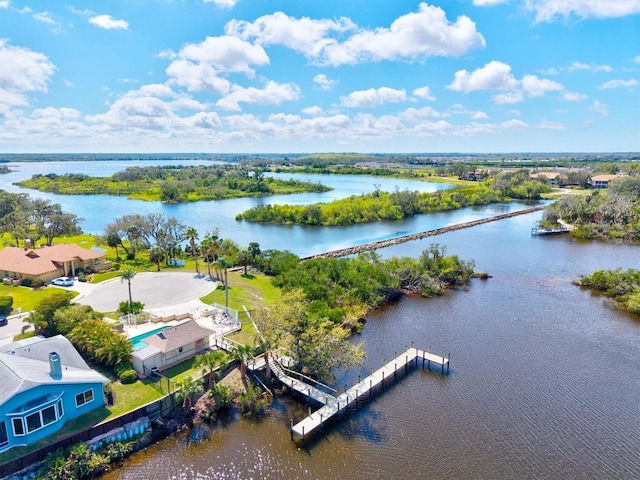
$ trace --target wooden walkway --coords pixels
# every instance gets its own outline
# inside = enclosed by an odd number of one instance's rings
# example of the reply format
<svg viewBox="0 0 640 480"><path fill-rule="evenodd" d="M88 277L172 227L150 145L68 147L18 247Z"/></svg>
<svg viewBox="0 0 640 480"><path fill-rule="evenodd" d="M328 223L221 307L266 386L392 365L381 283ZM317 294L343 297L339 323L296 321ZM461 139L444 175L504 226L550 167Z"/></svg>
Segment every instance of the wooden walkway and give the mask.
<svg viewBox="0 0 640 480"><path fill-rule="evenodd" d="M531 235L552 235L566 233L571 232L572 228L568 226L561 226L563 227L551 228L532 228Z"/></svg>
<svg viewBox="0 0 640 480"><path fill-rule="evenodd" d="M275 362L271 369L281 382L290 388L320 403L322 407L295 425L291 422L291 439L302 441L336 416L343 413L347 413L350 406L357 407L361 401L370 400L375 390L384 390L386 384L396 379L398 374L406 373L411 365L418 365L421 361L423 367L431 368L432 365L440 370L442 374L449 373L449 358L442 357L411 347L376 371L353 386L337 397L301 381L291 377Z"/></svg>

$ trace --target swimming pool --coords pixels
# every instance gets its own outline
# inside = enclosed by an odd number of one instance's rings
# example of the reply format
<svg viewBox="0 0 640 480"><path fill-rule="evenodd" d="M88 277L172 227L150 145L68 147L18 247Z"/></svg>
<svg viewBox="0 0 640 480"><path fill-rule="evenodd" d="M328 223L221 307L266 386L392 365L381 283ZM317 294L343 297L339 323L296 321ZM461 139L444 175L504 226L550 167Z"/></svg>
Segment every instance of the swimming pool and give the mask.
<svg viewBox="0 0 640 480"><path fill-rule="evenodd" d="M129 340L133 347L133 351L138 350L147 346L147 345L143 340L148 337L153 335L166 329L170 326L163 326L150 331L130 338Z"/></svg>

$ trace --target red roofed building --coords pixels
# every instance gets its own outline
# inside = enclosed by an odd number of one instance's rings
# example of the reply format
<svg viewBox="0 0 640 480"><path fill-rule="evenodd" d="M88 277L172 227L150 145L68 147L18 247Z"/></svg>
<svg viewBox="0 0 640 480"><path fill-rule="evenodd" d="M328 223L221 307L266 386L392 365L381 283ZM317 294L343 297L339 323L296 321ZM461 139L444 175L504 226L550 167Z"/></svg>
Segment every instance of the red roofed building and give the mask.
<svg viewBox="0 0 640 480"><path fill-rule="evenodd" d="M111 263L106 261L106 253L85 249L75 244L61 244L36 249L12 247L6 247L0 251L0 276L4 278L41 280L47 282L57 277L64 276L75 276L79 268L87 272L95 272L111 268Z"/></svg>

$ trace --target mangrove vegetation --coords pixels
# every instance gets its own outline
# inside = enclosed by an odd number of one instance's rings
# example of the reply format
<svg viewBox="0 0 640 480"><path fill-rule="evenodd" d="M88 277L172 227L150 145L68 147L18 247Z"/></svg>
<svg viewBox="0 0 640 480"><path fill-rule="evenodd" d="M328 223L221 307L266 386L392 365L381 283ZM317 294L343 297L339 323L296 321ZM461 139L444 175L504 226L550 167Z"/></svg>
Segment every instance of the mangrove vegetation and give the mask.
<svg viewBox="0 0 640 480"><path fill-rule="evenodd" d="M640 314L640 270L632 269L625 270L619 269L614 270L598 270L590 274L581 276L575 283L580 286L591 288L604 292L608 296L613 298L620 307L633 313Z"/></svg>
<svg viewBox="0 0 640 480"><path fill-rule="evenodd" d="M84 195L120 195L135 199L173 203L285 194L329 191L329 187L317 183L278 179L265 176L262 169L236 165L190 166L173 166L131 167L107 177L93 177L82 174L72 174L58 175L54 173L35 175L29 179L18 182L18 186L59 194Z"/></svg>
<svg viewBox="0 0 640 480"><path fill-rule="evenodd" d="M384 192L377 189L368 194L356 195L326 203L316 203L308 205L259 205L236 216L236 220L246 220L252 222L275 224L291 224L333 226L340 226L373 222L385 220L398 220L415 215L456 209L465 207L485 205L512 199L538 200L542 193L552 190L546 183L531 178L526 170L500 173L476 185L431 193L423 193L409 190L390 192Z"/></svg>

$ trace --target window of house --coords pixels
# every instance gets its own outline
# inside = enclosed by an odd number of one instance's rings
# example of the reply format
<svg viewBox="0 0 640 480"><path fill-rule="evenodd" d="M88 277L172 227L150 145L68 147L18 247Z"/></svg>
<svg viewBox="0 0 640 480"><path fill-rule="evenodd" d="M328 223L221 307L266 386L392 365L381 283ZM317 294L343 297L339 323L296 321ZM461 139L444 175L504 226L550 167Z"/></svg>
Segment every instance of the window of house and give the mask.
<svg viewBox="0 0 640 480"><path fill-rule="evenodd" d="M62 417L62 394L57 395L48 395L34 399L22 405L19 410L7 413L11 418L15 437L29 434L57 421Z"/></svg>
<svg viewBox="0 0 640 480"><path fill-rule="evenodd" d="M14 435L18 436L25 435L23 420L22 418L14 418L12 420L14 432Z"/></svg>
<svg viewBox="0 0 640 480"><path fill-rule="evenodd" d="M42 417L42 422L43 426L55 422L57 419L56 414L56 410L54 405L51 405L41 411Z"/></svg>
<svg viewBox="0 0 640 480"><path fill-rule="evenodd" d="M86 391L76 395L76 406L78 407L87 403L91 402L93 399L93 391L94 390L90 389Z"/></svg>
<svg viewBox="0 0 640 480"><path fill-rule="evenodd" d="M183 352L183 347L179 347L178 352L181 353Z"/></svg>
<svg viewBox="0 0 640 480"><path fill-rule="evenodd" d="M26 417L27 429L28 432L30 433L42 427L42 422L40 414L40 410Z"/></svg>
<svg viewBox="0 0 640 480"><path fill-rule="evenodd" d="M4 421L0 422L0 447L1 447L8 444L8 436L6 426Z"/></svg>

